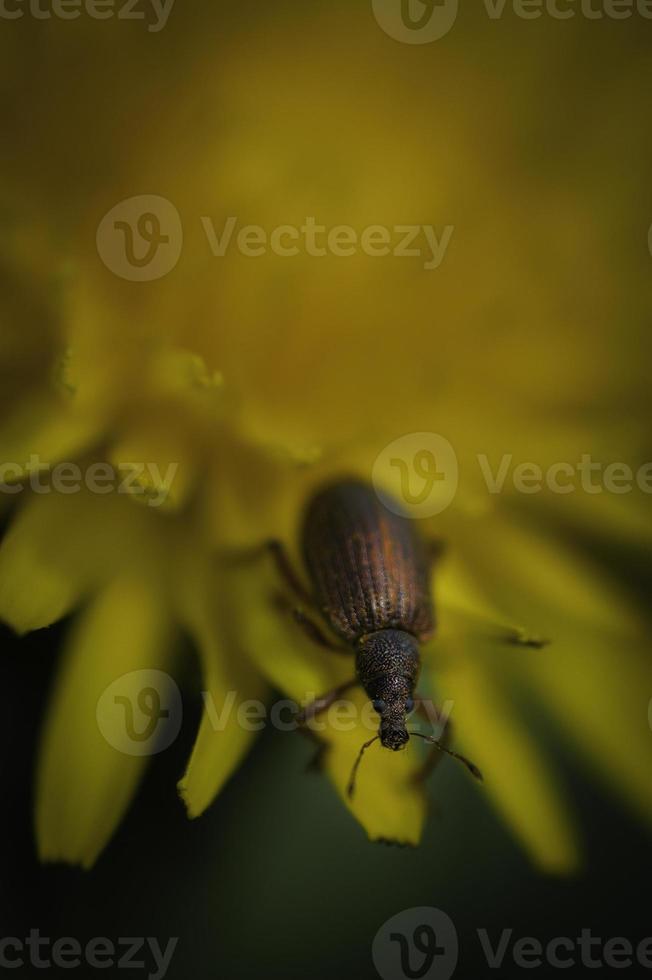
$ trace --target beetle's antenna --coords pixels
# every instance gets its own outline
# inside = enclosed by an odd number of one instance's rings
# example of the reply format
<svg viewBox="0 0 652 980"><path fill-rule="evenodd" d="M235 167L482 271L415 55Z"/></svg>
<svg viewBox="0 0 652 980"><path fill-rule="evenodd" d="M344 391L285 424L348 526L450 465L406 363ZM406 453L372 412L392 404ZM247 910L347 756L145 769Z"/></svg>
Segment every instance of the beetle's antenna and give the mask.
<svg viewBox="0 0 652 980"><path fill-rule="evenodd" d="M438 749L461 762L477 780L483 781L483 777L481 772L477 766L465 757L447 748L443 745L433 736L429 736L417 731L410 731L409 734L420 737L429 743L435 745Z"/></svg>
<svg viewBox="0 0 652 980"><path fill-rule="evenodd" d="M353 799L355 787L357 771L362 760L364 753L369 746L379 739L380 735L377 735L363 744L356 760L353 766L347 789L347 795L349 799Z"/></svg>

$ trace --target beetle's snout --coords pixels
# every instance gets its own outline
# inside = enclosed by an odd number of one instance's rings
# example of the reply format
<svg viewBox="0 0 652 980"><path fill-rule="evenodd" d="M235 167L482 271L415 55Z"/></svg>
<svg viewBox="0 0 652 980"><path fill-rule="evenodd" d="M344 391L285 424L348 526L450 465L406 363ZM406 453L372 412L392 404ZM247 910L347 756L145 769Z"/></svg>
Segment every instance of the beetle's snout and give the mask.
<svg viewBox="0 0 652 980"><path fill-rule="evenodd" d="M381 743L384 747L396 751L404 749L409 739L409 735L405 728L381 728L380 735Z"/></svg>

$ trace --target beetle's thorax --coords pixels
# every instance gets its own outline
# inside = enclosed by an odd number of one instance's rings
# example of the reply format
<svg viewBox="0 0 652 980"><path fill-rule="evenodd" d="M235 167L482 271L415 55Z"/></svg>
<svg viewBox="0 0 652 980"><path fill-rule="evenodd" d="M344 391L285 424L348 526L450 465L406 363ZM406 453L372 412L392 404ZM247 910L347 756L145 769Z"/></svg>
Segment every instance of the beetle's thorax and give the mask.
<svg viewBox="0 0 652 980"><path fill-rule="evenodd" d="M418 676L420 663L417 640L410 634L399 630L388 629L366 635L359 641L356 662L358 676L364 689L380 716L379 735L384 746L396 750L402 748L407 742L409 737L406 728L405 720Z"/></svg>

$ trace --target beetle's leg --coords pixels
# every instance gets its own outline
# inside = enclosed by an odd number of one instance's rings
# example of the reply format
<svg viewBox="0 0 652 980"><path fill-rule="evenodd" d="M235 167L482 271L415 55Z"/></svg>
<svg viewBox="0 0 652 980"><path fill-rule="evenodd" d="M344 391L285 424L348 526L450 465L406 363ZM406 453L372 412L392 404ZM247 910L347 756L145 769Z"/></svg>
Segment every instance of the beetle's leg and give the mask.
<svg viewBox="0 0 652 980"><path fill-rule="evenodd" d="M339 685L322 695L316 698L311 702L297 715L296 719L298 726L303 726L316 717L324 711L329 709L344 693L359 683L357 676Z"/></svg>
<svg viewBox="0 0 652 980"><path fill-rule="evenodd" d="M271 553L279 573L295 596L308 606L314 608L315 604L313 598L304 587L293 568L286 550L282 542L276 538L266 542L266 548ZM278 595L276 599L279 606L286 609L290 609L295 620L314 643L326 649L342 653L349 653L348 649L337 645L327 637L318 625L299 607L292 607L283 595Z"/></svg>
<svg viewBox="0 0 652 980"><path fill-rule="evenodd" d="M272 556L280 576L285 582L298 599L307 605L314 606L314 599L307 591L293 568L285 547L281 541L277 539L271 539L264 545Z"/></svg>
<svg viewBox="0 0 652 980"><path fill-rule="evenodd" d="M277 573L297 599L307 606L315 608L315 600L305 587L293 568L285 547L279 539L270 539L262 543L246 549L226 549L221 552L222 559L232 564L241 564L260 560L263 556L270 555L276 567Z"/></svg>
<svg viewBox="0 0 652 980"><path fill-rule="evenodd" d="M309 703L297 716L296 720L298 726L297 730L317 744L317 751L307 766L308 770L321 770L323 757L327 745L314 730L308 727L308 722L327 709L339 699L341 695L358 683L357 677L340 685Z"/></svg>
<svg viewBox="0 0 652 980"><path fill-rule="evenodd" d="M285 596L279 594L275 596L275 600L279 608L290 612L297 624L301 627L312 642L321 647L340 654L351 655L350 648L339 645L325 634L317 623L299 607L293 607L287 600Z"/></svg>
<svg viewBox="0 0 652 980"><path fill-rule="evenodd" d="M324 634L319 625L314 622L301 608L293 608L292 613L293 617L312 641L320 646L333 652L346 655L350 655L351 652L349 648L337 644Z"/></svg>

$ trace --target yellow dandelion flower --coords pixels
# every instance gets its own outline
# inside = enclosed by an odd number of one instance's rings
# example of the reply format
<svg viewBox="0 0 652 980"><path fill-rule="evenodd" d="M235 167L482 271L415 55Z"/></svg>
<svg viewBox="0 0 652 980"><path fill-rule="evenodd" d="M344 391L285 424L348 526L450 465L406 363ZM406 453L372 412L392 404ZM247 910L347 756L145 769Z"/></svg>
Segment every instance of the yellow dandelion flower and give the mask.
<svg viewBox="0 0 652 980"><path fill-rule="evenodd" d="M630 191L647 178L636 107L625 73L613 75L609 136L569 126L563 161L550 155L539 100L564 95L581 71L581 60L551 79L548 60L557 40L543 28L539 57L523 63L517 51L490 81L474 70L475 29L471 21L462 61L443 46L436 55L391 41L365 10L336 3L284 19L267 10L245 30L225 4L205 4L178 16L178 31L140 37L116 24L34 22L3 53L4 72L22 101L8 128L16 154L4 167L1 204L9 229L2 246L3 319L0 450L5 488L16 509L0 549L0 616L20 632L41 629L74 612L44 729L37 776L36 830L41 858L92 865L128 808L148 757L117 750L98 722L98 704L113 683L143 670L175 674L179 634L189 635L201 658L205 711L179 791L191 818L205 811L255 737L236 710L268 698L271 688L300 703L350 677L351 662L316 649L272 599L280 584L271 560L235 560L280 537L300 570L298 527L305 500L324 481L349 472L405 498L422 487L416 460L433 434L450 445L460 475L456 494L433 474L423 532L447 544L434 579L439 631L424 653L423 693L453 705L457 745L485 770L485 794L538 864L555 872L578 862L577 832L557 770L530 726L531 705L557 723L575 752L645 816L650 817L646 622L633 594L586 547L586 537L630 545L652 536L645 486L648 357L631 356L635 344L645 345L642 277L650 273ZM412 779L423 759L416 744L400 755L370 749L356 798L348 800L345 787L365 730L329 728L324 768L344 803L372 838L418 844L427 812L425 790ZM631 468L631 493L608 492L602 482L608 463ZM224 724L216 726L213 710L232 694L236 701ZM568 45L582 46L580 26L568 24ZM615 251L610 236L617 227L625 239ZM81 64L83 86L67 66ZM147 269L149 252L164 264Z"/></svg>

